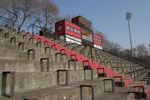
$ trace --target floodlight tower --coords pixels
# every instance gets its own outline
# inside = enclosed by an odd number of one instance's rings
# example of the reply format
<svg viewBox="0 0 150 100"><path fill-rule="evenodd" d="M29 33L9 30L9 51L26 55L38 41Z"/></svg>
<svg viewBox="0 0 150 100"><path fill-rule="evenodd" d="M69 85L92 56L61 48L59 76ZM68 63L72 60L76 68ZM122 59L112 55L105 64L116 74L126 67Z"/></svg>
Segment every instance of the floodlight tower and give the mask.
<svg viewBox="0 0 150 100"><path fill-rule="evenodd" d="M129 35L130 40L131 52L131 57L132 55L132 41L130 28L130 22L132 15L132 13L131 12L127 12L126 15L126 19L128 22Z"/></svg>

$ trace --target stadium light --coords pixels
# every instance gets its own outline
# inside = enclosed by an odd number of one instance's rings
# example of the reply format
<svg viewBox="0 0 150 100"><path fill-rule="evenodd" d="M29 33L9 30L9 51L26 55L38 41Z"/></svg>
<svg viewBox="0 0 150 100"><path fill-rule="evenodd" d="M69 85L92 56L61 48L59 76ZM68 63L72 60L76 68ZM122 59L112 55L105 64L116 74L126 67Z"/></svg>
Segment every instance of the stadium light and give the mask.
<svg viewBox="0 0 150 100"><path fill-rule="evenodd" d="M130 22L132 15L132 13L131 12L127 12L126 15L126 19L128 22L129 35L130 40L131 52L131 57L133 53L132 48L132 40L130 27Z"/></svg>

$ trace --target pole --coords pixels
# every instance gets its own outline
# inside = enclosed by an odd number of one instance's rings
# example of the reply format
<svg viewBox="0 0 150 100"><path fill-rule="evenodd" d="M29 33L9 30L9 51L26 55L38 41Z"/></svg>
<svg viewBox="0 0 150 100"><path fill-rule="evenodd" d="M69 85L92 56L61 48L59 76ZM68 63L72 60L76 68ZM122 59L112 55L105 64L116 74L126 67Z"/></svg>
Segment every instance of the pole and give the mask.
<svg viewBox="0 0 150 100"><path fill-rule="evenodd" d="M91 57L93 61L93 55L92 50L92 46L90 46L91 50Z"/></svg>
<svg viewBox="0 0 150 100"><path fill-rule="evenodd" d="M131 52L131 57L132 55L132 41L130 28L130 23L128 19L128 23L129 35L130 40Z"/></svg>

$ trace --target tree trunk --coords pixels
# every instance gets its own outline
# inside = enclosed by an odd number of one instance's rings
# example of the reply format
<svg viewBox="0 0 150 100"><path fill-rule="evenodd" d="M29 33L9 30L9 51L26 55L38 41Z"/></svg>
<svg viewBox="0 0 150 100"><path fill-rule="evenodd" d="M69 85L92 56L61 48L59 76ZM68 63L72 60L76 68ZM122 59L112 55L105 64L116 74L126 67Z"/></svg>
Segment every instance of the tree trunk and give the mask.
<svg viewBox="0 0 150 100"><path fill-rule="evenodd" d="M12 23L13 29L15 28L17 20L18 20L18 15L15 15L15 19ZM17 26L18 28L18 24L19 24L18 22Z"/></svg>
<svg viewBox="0 0 150 100"><path fill-rule="evenodd" d="M48 13L46 13L45 16L45 28L48 29Z"/></svg>
<svg viewBox="0 0 150 100"><path fill-rule="evenodd" d="M18 29L19 31L22 27L26 19L26 14L24 14L24 17L20 25L19 25Z"/></svg>

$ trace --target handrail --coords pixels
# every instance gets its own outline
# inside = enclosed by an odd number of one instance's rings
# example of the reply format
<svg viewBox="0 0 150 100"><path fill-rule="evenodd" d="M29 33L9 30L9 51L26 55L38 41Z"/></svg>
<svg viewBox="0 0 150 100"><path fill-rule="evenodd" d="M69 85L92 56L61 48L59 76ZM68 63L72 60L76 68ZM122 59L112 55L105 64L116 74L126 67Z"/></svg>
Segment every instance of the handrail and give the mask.
<svg viewBox="0 0 150 100"><path fill-rule="evenodd" d="M76 50L76 48L81 46L83 45L78 45L73 47L72 46L72 50Z"/></svg>
<svg viewBox="0 0 150 100"><path fill-rule="evenodd" d="M80 51L80 53L84 51L82 50L84 50L89 46L85 45L84 46Z"/></svg>

